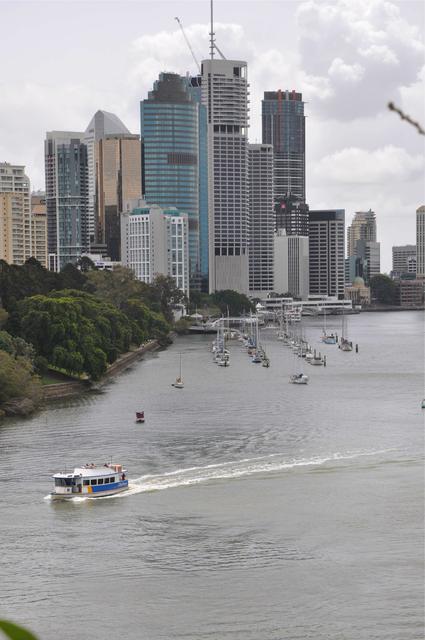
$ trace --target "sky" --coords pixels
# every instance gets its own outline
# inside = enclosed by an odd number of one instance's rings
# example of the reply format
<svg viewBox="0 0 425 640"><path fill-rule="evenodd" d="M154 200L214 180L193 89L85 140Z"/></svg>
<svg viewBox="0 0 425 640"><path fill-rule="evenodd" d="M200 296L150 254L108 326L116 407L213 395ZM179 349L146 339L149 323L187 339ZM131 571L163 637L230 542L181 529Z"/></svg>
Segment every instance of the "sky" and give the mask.
<svg viewBox="0 0 425 640"><path fill-rule="evenodd" d="M306 117L306 191L309 208L344 208L347 226L356 211L372 210L376 212L383 273L391 270L391 246L415 243L415 210L425 202L424 137L386 107L390 100L425 127L425 2L418 0L214 0L216 42L227 58L247 61L250 90L250 142L261 141L261 100L264 90L295 89L303 93ZM46 130L83 131L98 108L116 113L133 133L140 133L139 102L144 99L161 71L196 73L196 66L174 16L178 15L199 61L208 56L209 0L121 0L75 1L0 0L2 35L0 42L0 160L26 166L33 189L44 189L44 141Z"/></svg>

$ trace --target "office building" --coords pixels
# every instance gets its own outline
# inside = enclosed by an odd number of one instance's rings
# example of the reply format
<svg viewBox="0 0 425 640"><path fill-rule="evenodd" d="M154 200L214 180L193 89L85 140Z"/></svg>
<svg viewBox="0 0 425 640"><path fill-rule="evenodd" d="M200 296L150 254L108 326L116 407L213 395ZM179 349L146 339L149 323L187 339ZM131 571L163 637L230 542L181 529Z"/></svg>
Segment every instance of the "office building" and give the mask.
<svg viewBox="0 0 425 640"><path fill-rule="evenodd" d="M305 127L304 104L301 93L294 91L278 91L265 91L262 103L262 143L272 144L274 148L275 162L274 195L276 201L284 197L288 194L292 194L301 201L305 203Z"/></svg>
<svg viewBox="0 0 425 640"><path fill-rule="evenodd" d="M408 273L416 273L416 245L402 245L400 246L392 246L392 277L399 277L403 274Z"/></svg>
<svg viewBox="0 0 425 640"><path fill-rule="evenodd" d="M139 136L130 134L108 134L96 141L96 209L95 214L97 234L97 241L106 246L107 254L113 261L120 261L120 217L126 201L141 198L141 149Z"/></svg>
<svg viewBox="0 0 425 640"><path fill-rule="evenodd" d="M249 223L250 233L249 256L249 289L252 296L260 296L267 292L273 291L274 283L274 227L273 194L273 149L272 145L248 144L248 175L249 197Z"/></svg>
<svg viewBox="0 0 425 640"><path fill-rule="evenodd" d="M47 268L48 264L47 239L47 214L45 192L39 192L31 194L31 243L32 247L31 251L31 255L42 264L43 267Z"/></svg>
<svg viewBox="0 0 425 640"><path fill-rule="evenodd" d="M201 238L204 246L207 241L207 220L208 212L207 135L206 108L201 102L201 90L197 80L171 73L161 73L147 99L141 102L142 170L142 180L144 197L148 203L154 203L162 207L175 207L180 211L187 213L189 222L189 258L191 285L194 289L200 289L202 279L208 275L208 253L201 256Z"/></svg>
<svg viewBox="0 0 425 640"><path fill-rule="evenodd" d="M90 243L88 201L88 170L87 147L82 141L85 134L79 132L53 131L47 133L45 143L45 168L47 223L49 266L51 270L60 271L68 262L75 263L81 255L89 250Z"/></svg>
<svg viewBox="0 0 425 640"><path fill-rule="evenodd" d="M16 264L23 264L31 255L31 225L30 202L30 181L25 172L25 166L19 165L12 165L6 162L0 163L0 194L10 194L10 197L6 197L2 198L2 208L3 230L2 235L6 233L6 229L10 229L7 233L13 235L7 243L8 247L7 254L13 258L7 261Z"/></svg>
<svg viewBox="0 0 425 640"><path fill-rule="evenodd" d="M310 272L309 287L310 295L316 295L335 296L341 299L344 295L344 247L345 225L345 209L337 210L318 210L309 212L309 266Z"/></svg>
<svg viewBox="0 0 425 640"><path fill-rule="evenodd" d="M400 306L405 307L422 307L424 303L424 283L423 279L400 279L398 283L399 287L400 301Z"/></svg>
<svg viewBox="0 0 425 640"><path fill-rule="evenodd" d="M138 136L132 136L127 128L115 114L101 110L97 110L86 129L83 137L83 141L87 148L88 182L88 203L87 207L88 233L91 247L95 244L104 242L105 230L103 224L105 220L105 216L103 192L99 187L98 178L98 145L99 141L109 136L126 137L138 139ZM106 170L114 174L114 165L121 163L115 158L110 160L113 167L109 168L109 161L105 162ZM106 184L107 200L112 192L112 185L108 185L109 180L115 180L108 176L105 180ZM141 193L140 182L140 159L139 164L139 174L138 179L139 189L133 197L140 197ZM117 193L120 193L118 184ZM115 200L119 197L115 194ZM113 204L105 206L116 206Z"/></svg>
<svg viewBox="0 0 425 640"><path fill-rule="evenodd" d="M273 290L279 294L284 294L289 293L294 297L306 300L309 295L309 238L305 236L286 235L285 229L279 229L274 237L274 285Z"/></svg>
<svg viewBox="0 0 425 640"><path fill-rule="evenodd" d="M249 219L247 169L248 88L246 62L233 60L214 59L202 61L202 102L207 107L208 129L209 210L209 291L232 289L242 293L247 293L249 289L248 271Z"/></svg>
<svg viewBox="0 0 425 640"><path fill-rule="evenodd" d="M274 205L275 211L275 222L276 230L281 229L285 229L287 235L308 236L309 230L309 206L298 197L290 193L282 197L277 198Z"/></svg>
<svg viewBox="0 0 425 640"><path fill-rule="evenodd" d="M347 255L349 258L354 256L360 259L363 264L363 274L357 274L364 278L366 285L369 285L371 278L380 273L380 244L377 240L376 217L374 211L370 210L366 212L356 212L354 216L351 224L347 229Z"/></svg>
<svg viewBox="0 0 425 640"><path fill-rule="evenodd" d="M416 274L417 278L424 279L425 277L425 205L421 205L416 211L416 242L417 252L416 257L417 261L416 270Z"/></svg>
<svg viewBox="0 0 425 640"><path fill-rule="evenodd" d="M175 280L176 285L189 297L189 239L188 216L174 208L164 209L156 205L149 205L143 201L126 203L126 212L121 215L121 244L122 264L132 269L138 279L150 284L158 274L170 276Z"/></svg>

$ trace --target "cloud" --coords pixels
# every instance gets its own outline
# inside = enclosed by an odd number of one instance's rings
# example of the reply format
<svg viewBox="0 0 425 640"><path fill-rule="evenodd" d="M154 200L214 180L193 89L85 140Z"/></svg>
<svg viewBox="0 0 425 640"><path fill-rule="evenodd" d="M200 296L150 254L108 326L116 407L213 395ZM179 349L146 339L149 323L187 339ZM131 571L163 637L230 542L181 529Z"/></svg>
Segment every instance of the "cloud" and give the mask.
<svg viewBox="0 0 425 640"><path fill-rule="evenodd" d="M315 84L314 78L327 89L318 99L313 108L324 117L345 120L378 113L386 108L387 102L391 99L398 101L400 97L399 86L408 86L414 82L423 63L424 47L419 29L406 21L397 5L387 0L308 0L300 5L297 12L299 39L300 65L310 86Z"/></svg>
<svg viewBox="0 0 425 640"><path fill-rule="evenodd" d="M367 185L379 184L388 181L400 183L416 179L424 172L424 157L420 155L411 155L403 148L390 145L372 151L356 147L345 148L330 155L324 156L314 168L314 177L332 183Z"/></svg>

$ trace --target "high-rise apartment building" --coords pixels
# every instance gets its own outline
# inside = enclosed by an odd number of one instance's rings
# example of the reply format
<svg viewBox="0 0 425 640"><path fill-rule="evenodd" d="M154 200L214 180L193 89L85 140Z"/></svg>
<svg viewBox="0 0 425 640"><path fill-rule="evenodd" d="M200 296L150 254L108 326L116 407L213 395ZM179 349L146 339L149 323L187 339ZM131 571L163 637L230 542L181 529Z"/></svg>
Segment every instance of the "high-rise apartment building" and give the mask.
<svg viewBox="0 0 425 640"><path fill-rule="evenodd" d="M140 140L138 135L133 135L115 114L100 110L94 115L85 132L83 141L87 149L88 179L88 220L90 243L105 247L108 254L115 260L119 260L120 252L120 216L125 200L141 198L141 157Z"/></svg>
<svg viewBox="0 0 425 640"><path fill-rule="evenodd" d="M417 258L416 272L417 278L424 279L425 277L425 205L421 205L416 211L416 236Z"/></svg>
<svg viewBox="0 0 425 640"><path fill-rule="evenodd" d="M139 202L127 203L128 209L121 217L121 244L122 264L133 270L137 278L143 282L150 283L154 280L155 276L160 274L170 276L175 280L176 286L189 296L189 243L188 216L174 208L164 209L156 205L149 205L140 199Z"/></svg>
<svg viewBox="0 0 425 640"><path fill-rule="evenodd" d="M304 104L301 93L294 91L278 91L265 91L262 103L262 143L273 144L275 157L274 197L276 201L288 194L292 194L302 201L305 201L305 127Z"/></svg>
<svg viewBox="0 0 425 640"><path fill-rule="evenodd" d="M148 203L154 203L162 207L175 207L179 210L188 214L189 226L189 247L191 286L197 289L201 286L202 273L201 256L201 221L206 226L208 200L207 199L207 139L206 108L200 102L201 93L200 88L188 77L183 77L174 73L161 73L147 99L141 101L142 171L142 180L144 197Z"/></svg>
<svg viewBox="0 0 425 640"><path fill-rule="evenodd" d="M17 165L13 165L5 162L0 164L0 195L10 194L10 197L6 197L2 198L3 235L6 233L6 228L10 230L11 235L9 247L7 254L13 257L7 261L16 264L22 264L32 255L31 250L31 223L30 200L30 181L25 172L25 166Z"/></svg>
<svg viewBox="0 0 425 640"><path fill-rule="evenodd" d="M414 273L416 273L416 245L404 245L400 246L392 246L392 277L398 277L403 274L409 273L413 273L413 262L415 266L415 270Z"/></svg>
<svg viewBox="0 0 425 640"><path fill-rule="evenodd" d="M0 192L0 259L5 261L10 264L22 265L25 261L24 242L24 199L23 194L11 192Z"/></svg>
<svg viewBox="0 0 425 640"><path fill-rule="evenodd" d="M43 267L47 268L48 264L47 239L47 214L45 192L38 192L31 195L31 240L32 246L31 255L42 264Z"/></svg>
<svg viewBox="0 0 425 640"><path fill-rule="evenodd" d="M248 87L246 62L234 60L213 59L203 61L201 69L202 83L202 100L207 109L208 129L209 211L209 291L231 289L247 294L249 287L248 271L249 224L247 169Z"/></svg>
<svg viewBox="0 0 425 640"><path fill-rule="evenodd" d="M347 229L347 253L348 257L355 257L361 260L363 265L362 268L363 272L362 276L368 286L371 278L380 273L380 244L377 240L376 219L375 213L371 210L365 212L356 212L351 224Z"/></svg>
<svg viewBox="0 0 425 640"><path fill-rule="evenodd" d="M308 299L309 291L309 238L305 236L287 235L284 229L278 229L274 237L274 291L279 294L291 293L291 295L304 300Z"/></svg>
<svg viewBox="0 0 425 640"><path fill-rule="evenodd" d="M61 270L65 264L76 262L83 252L88 252L90 243L90 228L88 206L88 170L87 147L82 141L85 134L77 132L47 131L45 143L45 169L48 236L49 268L56 271Z"/></svg>
<svg viewBox="0 0 425 640"><path fill-rule="evenodd" d="M345 219L345 210L321 210L309 212L309 262L310 276L309 285L310 295L319 295L336 296L343 299L344 293L344 253Z"/></svg>
<svg viewBox="0 0 425 640"><path fill-rule="evenodd" d="M274 222L273 199L273 149L272 145L254 144L248 144L248 175L249 197L249 224L250 234L249 257L249 289L252 295L261 295L267 292L273 291L274 283Z"/></svg>

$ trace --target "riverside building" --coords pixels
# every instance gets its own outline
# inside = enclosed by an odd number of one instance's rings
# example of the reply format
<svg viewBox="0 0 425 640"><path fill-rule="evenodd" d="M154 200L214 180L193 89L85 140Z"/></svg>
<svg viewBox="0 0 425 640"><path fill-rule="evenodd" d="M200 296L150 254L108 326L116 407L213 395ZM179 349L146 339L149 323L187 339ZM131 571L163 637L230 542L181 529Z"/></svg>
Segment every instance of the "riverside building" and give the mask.
<svg viewBox="0 0 425 640"><path fill-rule="evenodd" d="M347 229L347 252L348 258L357 257L362 263L362 275L366 284L370 283L371 278L380 273L380 244L377 240L376 217L374 211L370 210L366 212L356 212L351 224Z"/></svg>
<svg viewBox="0 0 425 640"><path fill-rule="evenodd" d="M249 249L249 289L251 295L257 297L274 290L274 225L273 196L273 149L272 145L254 144L248 144L248 151L249 216L250 242Z"/></svg>
<svg viewBox="0 0 425 640"><path fill-rule="evenodd" d="M31 236L30 184L29 178L25 175L25 166L19 165L13 165L6 162L0 164L0 256L9 263L21 265L32 255Z"/></svg>
<svg viewBox="0 0 425 640"><path fill-rule="evenodd" d="M232 289L242 293L247 293L249 289L249 213L247 171L248 87L246 62L235 60L211 59L202 61L201 71L202 89L202 102L206 106L208 123L209 215L209 291Z"/></svg>
<svg viewBox="0 0 425 640"><path fill-rule="evenodd" d="M392 276L395 278L399 277L404 274L411 273L416 274L416 245L404 245L400 246L392 246Z"/></svg>
<svg viewBox="0 0 425 640"><path fill-rule="evenodd" d="M344 296L344 247L345 225L345 210L318 210L309 212L309 268L310 272L309 285L310 295L336 296L341 300Z"/></svg>
<svg viewBox="0 0 425 640"><path fill-rule="evenodd" d="M274 237L274 285L273 290L280 295L289 293L294 297L306 300L309 294L309 237L303 236L287 235L285 229L278 229Z"/></svg>
<svg viewBox="0 0 425 640"><path fill-rule="evenodd" d="M59 271L69 262L76 263L81 255L89 250L90 240L90 234L88 190L88 168L87 147L83 142L84 134L80 132L52 131L46 133L45 148L45 166L47 225L49 270Z"/></svg>
<svg viewBox="0 0 425 640"><path fill-rule="evenodd" d="M150 205L140 199L138 202L130 202L126 204L127 210L121 217L121 246L122 264L132 269L138 279L147 283L152 283L156 275L172 276L177 286L189 297L189 227L187 214L179 212L176 208L162 208L157 205Z"/></svg>
<svg viewBox="0 0 425 640"><path fill-rule="evenodd" d="M201 102L201 89L193 79L173 73L161 73L147 99L141 102L142 170L142 181L144 198L149 203L154 203L162 207L175 207L180 211L187 213L189 229L189 266L191 285L194 289L200 289L202 279L207 277L208 269L208 255L204 248L208 240L208 173L206 108Z"/></svg>
<svg viewBox="0 0 425 640"><path fill-rule="evenodd" d="M425 205L421 205L416 211L416 236L417 258L416 274L417 278L421 279L425 279Z"/></svg>

